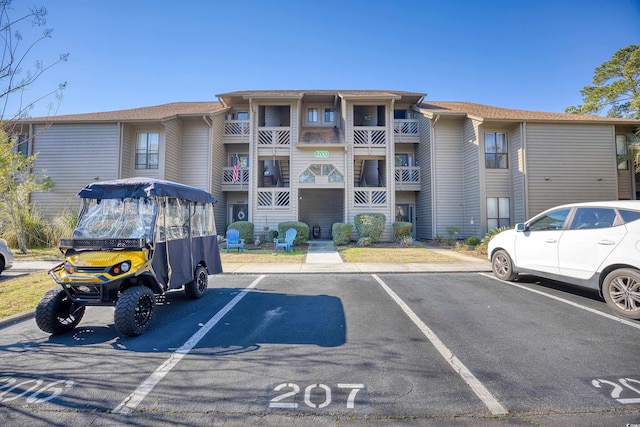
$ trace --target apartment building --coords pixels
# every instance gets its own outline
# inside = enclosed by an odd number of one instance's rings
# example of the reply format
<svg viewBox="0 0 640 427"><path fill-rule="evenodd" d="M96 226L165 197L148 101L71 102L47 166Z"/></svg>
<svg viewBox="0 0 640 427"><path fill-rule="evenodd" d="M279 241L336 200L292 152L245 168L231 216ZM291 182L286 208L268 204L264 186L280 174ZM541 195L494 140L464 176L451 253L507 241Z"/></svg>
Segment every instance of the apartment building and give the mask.
<svg viewBox="0 0 640 427"><path fill-rule="evenodd" d="M174 103L128 110L27 119L22 129L29 152L37 152L36 168L45 170L56 184L52 191L31 196L41 210L51 216L65 209L78 209L77 191L90 181L142 176L171 180L209 190L218 200L216 216L218 230L224 230L232 221L245 220L255 224L255 237L260 238L282 221L301 221L310 225L311 238L330 239L333 222L353 222L355 214L375 212L384 214L388 221L381 240L393 240L393 221L412 222L414 238L429 239L457 230L456 237L482 236L491 228L513 224L560 203L595 200L636 199L637 179L628 162L621 161L627 135L640 126L640 120L608 118L515 110L470 103L425 101L425 94L404 91L348 90L273 91L242 91L219 94L216 102Z"/></svg>

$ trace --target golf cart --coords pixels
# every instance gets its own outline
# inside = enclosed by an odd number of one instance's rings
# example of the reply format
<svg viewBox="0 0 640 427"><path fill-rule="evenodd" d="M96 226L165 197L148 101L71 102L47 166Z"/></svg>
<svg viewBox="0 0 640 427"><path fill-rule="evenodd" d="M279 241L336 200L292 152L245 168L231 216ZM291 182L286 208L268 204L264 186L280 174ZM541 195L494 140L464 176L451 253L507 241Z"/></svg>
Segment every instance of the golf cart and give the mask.
<svg viewBox="0 0 640 427"><path fill-rule="evenodd" d="M73 237L61 239L60 250L64 253L65 261L50 270L49 275L62 287L48 291L42 298L36 308L36 323L41 330L53 334L60 334L73 330L81 320L87 306L115 306L114 319L116 328L126 336L136 336L145 333L153 320L157 297L162 297L170 290L182 288L187 296L194 299L203 297L207 291L208 275L221 273L222 269L214 219L214 197L204 190L167 181L145 178L131 178L91 183L82 189L78 195L82 200L82 206Z"/></svg>

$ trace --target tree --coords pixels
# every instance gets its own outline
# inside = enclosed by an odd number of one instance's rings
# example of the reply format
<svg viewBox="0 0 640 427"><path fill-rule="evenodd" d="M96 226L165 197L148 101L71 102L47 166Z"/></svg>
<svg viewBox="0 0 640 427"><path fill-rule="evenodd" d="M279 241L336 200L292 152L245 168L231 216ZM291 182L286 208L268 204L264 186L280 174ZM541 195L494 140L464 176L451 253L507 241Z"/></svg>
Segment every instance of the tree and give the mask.
<svg viewBox="0 0 640 427"><path fill-rule="evenodd" d="M640 45L629 45L617 51L610 60L597 67L594 73L593 85L585 86L581 91L584 103L583 105L571 106L566 109L566 113L596 115L606 111L607 117L630 118L640 119Z"/></svg>
<svg viewBox="0 0 640 427"><path fill-rule="evenodd" d="M46 191L54 185L41 171L34 173L33 169L36 155L30 155L20 148L29 146L29 141L23 138L20 119L26 117L35 104L50 96L54 96L59 106L61 99L61 93L67 83L61 84L49 92L30 100L26 90L52 67L68 59L68 53L61 54L48 65L41 60L36 60L32 68L26 64L36 45L52 37L52 29L44 29L29 42L23 38L21 30L28 34L33 34L33 29L45 28L47 11L44 7L31 7L14 19L11 14L15 11L10 0L0 0L0 47L4 48L0 61L0 221L7 220L11 223L20 252L27 253L25 222L34 213L34 207L28 198L33 191Z"/></svg>

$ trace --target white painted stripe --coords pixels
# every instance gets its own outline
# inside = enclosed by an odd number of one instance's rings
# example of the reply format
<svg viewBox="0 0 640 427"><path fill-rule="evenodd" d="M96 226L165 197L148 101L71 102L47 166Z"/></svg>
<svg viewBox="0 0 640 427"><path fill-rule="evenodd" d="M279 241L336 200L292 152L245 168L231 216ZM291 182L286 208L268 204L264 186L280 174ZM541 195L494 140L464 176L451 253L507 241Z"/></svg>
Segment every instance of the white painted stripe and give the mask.
<svg viewBox="0 0 640 427"><path fill-rule="evenodd" d="M194 334L161 365L142 383L113 410L113 413L128 414L132 412L165 376L178 364L218 322L266 276L262 274L217 313L201 328Z"/></svg>
<svg viewBox="0 0 640 427"><path fill-rule="evenodd" d="M450 365L462 378L486 406L493 415L503 415L509 413L494 396L448 348L437 336L410 308L403 300L380 279L377 275L373 274L372 276L402 309L413 322L429 340L442 356Z"/></svg>
<svg viewBox="0 0 640 427"><path fill-rule="evenodd" d="M483 273L478 273L484 276L509 285L538 294L575 307L598 315L635 328L640 330L640 323L597 310L577 303L545 292L512 282L501 280L491 274Z"/></svg>

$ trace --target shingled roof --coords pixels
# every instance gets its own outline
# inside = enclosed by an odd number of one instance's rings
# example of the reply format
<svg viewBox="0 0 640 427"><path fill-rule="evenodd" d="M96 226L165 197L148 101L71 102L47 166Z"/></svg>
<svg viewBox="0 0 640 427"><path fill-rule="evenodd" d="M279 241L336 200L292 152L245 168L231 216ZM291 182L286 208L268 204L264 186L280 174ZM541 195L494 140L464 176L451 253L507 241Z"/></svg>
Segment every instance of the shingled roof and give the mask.
<svg viewBox="0 0 640 427"><path fill-rule="evenodd" d="M631 125L640 125L640 121L635 119L611 118L598 116L543 112L524 110L509 109L468 102L428 101L418 105L421 111L430 117L437 115L465 116L471 118L486 120L503 121L547 121L570 122L591 122L624 124L627 123Z"/></svg>

